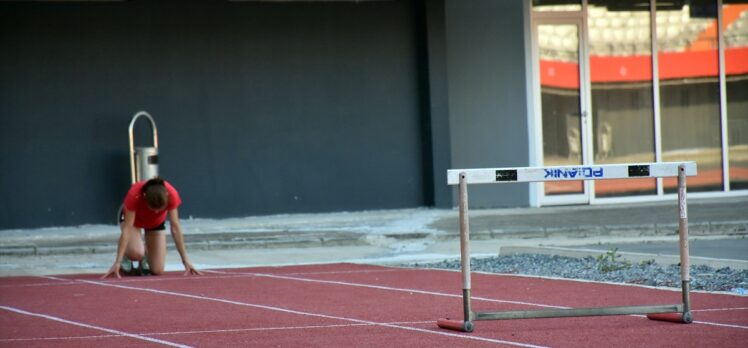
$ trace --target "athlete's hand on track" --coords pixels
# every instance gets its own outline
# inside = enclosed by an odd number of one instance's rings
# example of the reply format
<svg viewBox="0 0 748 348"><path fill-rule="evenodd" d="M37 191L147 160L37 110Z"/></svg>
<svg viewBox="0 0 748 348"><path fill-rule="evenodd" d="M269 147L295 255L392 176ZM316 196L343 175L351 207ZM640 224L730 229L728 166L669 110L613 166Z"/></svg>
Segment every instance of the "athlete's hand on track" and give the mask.
<svg viewBox="0 0 748 348"><path fill-rule="evenodd" d="M121 278L121 276L119 272L120 266L120 264L119 263L115 263L109 270L108 272L101 277L102 280L111 276L116 276L117 279Z"/></svg>
<svg viewBox="0 0 748 348"><path fill-rule="evenodd" d="M184 271L184 276L193 275L202 275L202 273L195 268L190 262L184 262L185 272Z"/></svg>

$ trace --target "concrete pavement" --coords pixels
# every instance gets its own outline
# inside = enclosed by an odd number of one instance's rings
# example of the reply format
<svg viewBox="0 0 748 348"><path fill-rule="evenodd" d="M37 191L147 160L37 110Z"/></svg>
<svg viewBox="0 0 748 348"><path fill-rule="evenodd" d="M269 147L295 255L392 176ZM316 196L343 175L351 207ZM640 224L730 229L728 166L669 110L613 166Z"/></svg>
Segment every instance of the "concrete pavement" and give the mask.
<svg viewBox="0 0 748 348"><path fill-rule="evenodd" d="M459 251L457 211L427 208L343 213L280 215L214 220L185 218L182 223L191 261L201 268L331 262L355 262L392 263L458 257ZM677 243L677 208L674 200L649 203L471 210L470 221L472 255L496 255L505 247L555 247L587 249L589 245L598 245L597 251L623 245L631 246L632 253L645 248L643 242L658 242ZM113 262L119 230L115 225L87 225L83 226L0 231L0 275L104 272ZM689 199L688 207L691 240L744 240L748 235L748 195L721 199ZM748 262L748 254L743 243L726 242L719 248L734 250L729 259ZM167 269L180 269L179 257L171 249L167 261ZM696 242L691 255L700 257Z"/></svg>

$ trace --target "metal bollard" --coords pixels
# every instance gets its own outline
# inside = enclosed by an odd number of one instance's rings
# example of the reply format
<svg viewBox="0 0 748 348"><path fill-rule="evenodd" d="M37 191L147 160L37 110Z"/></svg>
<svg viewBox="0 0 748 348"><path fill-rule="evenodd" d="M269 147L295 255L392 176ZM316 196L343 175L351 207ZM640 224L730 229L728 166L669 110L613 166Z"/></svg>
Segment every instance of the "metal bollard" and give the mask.
<svg viewBox="0 0 748 348"><path fill-rule="evenodd" d="M140 181L149 179L158 176L158 148L157 127L151 115L144 111L140 111L134 115L129 126L129 140L131 171L131 180L133 184ZM139 147L135 148L133 131L134 125L137 120L141 116L146 117L149 121L151 126L153 141L153 147Z"/></svg>

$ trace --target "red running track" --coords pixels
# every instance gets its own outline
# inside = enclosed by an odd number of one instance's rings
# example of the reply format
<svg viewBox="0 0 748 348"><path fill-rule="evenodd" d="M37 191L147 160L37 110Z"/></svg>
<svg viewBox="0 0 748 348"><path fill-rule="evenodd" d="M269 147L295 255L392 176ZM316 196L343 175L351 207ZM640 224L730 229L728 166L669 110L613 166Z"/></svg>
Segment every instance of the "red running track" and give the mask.
<svg viewBox="0 0 748 348"><path fill-rule="evenodd" d="M459 272L344 264L270 267L208 271L204 276L185 277L175 273L162 276L99 280L95 275L0 278L0 347L200 346L205 347L247 346L302 347L449 347L506 346L534 347L667 346L690 347L745 347L748 340L748 297L719 294L692 293L694 324L680 324L652 321L640 316L622 316L475 322L474 333L461 333L437 328L436 320L443 317L462 318L461 278ZM674 304L680 302L680 292L639 287L505 275L473 274L473 306L476 311L662 304Z"/></svg>

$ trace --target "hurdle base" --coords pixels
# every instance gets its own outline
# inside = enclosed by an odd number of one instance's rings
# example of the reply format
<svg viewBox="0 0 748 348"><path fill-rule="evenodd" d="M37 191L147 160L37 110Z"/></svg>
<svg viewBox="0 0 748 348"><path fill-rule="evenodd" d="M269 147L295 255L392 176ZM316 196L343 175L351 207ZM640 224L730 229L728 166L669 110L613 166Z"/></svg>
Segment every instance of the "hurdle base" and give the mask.
<svg viewBox="0 0 748 348"><path fill-rule="evenodd" d="M439 328L446 329L464 332L473 332L474 326L471 321L454 320L447 318L437 320L437 324Z"/></svg>
<svg viewBox="0 0 748 348"><path fill-rule="evenodd" d="M692 323L693 319L690 313L681 313L663 313L647 314L647 319L651 320L662 321L685 324Z"/></svg>
<svg viewBox="0 0 748 348"><path fill-rule="evenodd" d="M671 313L683 311L683 305L680 304L676 305L662 305L640 306L605 307L589 308L573 308L532 310L520 311L486 312L479 312L475 313L475 320L498 320L521 319L555 318L568 317L601 316L624 315L634 315L660 313Z"/></svg>

